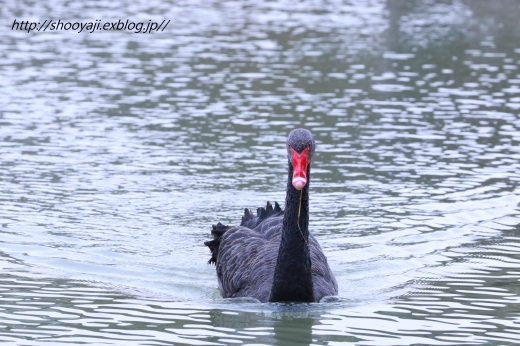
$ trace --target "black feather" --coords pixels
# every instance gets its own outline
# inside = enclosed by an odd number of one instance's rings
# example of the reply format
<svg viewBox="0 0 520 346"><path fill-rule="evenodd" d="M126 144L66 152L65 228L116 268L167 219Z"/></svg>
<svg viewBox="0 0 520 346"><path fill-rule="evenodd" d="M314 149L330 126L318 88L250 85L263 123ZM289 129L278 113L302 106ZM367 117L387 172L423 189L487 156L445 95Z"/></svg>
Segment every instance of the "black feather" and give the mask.
<svg viewBox="0 0 520 346"><path fill-rule="evenodd" d="M216 224L218 225L212 225L212 229L211 234L212 234L214 238L213 240L204 242L205 245L209 247L210 250L212 255L209 261L207 262L210 264L216 264L216 262L218 254L219 247L222 235L228 230L232 227L224 225L220 222Z"/></svg>
<svg viewBox="0 0 520 346"><path fill-rule="evenodd" d="M244 215L241 222L240 226L246 227L250 229L254 229L262 222L268 218L283 215L283 211L276 201L274 208L270 202L267 203L265 208L261 207L257 209L257 216L253 216L250 210L246 208L244 211Z"/></svg>

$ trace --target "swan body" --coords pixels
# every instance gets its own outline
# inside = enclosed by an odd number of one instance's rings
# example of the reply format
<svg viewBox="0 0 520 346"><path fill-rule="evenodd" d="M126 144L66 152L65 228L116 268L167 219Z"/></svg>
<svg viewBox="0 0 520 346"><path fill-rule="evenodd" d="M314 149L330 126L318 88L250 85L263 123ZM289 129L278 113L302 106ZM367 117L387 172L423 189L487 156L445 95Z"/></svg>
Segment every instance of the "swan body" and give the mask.
<svg viewBox="0 0 520 346"><path fill-rule="evenodd" d="M325 256L315 237L310 234L308 229L309 211L309 198L310 164L315 147L314 139L308 130L296 129L289 134L287 142L289 164L285 211L276 202L274 206L268 202L265 208L258 208L256 217L246 207L240 226L231 227L219 223L213 226L212 232L214 239L204 243L210 248L212 256L209 262L215 264L221 295L226 298L241 297L251 297L263 302L319 302L323 297L337 295L338 289L336 280L328 264Z"/></svg>

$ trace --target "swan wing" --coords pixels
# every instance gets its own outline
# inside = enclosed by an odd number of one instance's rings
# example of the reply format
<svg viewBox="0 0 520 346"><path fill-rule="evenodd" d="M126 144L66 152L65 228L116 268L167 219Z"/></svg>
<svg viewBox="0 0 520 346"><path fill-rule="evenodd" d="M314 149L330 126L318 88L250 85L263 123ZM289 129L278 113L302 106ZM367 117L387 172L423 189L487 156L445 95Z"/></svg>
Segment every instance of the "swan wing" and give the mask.
<svg viewBox="0 0 520 346"><path fill-rule="evenodd" d="M242 226L230 228L224 233L220 241L218 256L216 262L216 267L220 290L223 297L227 298L236 297L252 297L264 302L268 300L271 290L279 243L267 240L261 233Z"/></svg>

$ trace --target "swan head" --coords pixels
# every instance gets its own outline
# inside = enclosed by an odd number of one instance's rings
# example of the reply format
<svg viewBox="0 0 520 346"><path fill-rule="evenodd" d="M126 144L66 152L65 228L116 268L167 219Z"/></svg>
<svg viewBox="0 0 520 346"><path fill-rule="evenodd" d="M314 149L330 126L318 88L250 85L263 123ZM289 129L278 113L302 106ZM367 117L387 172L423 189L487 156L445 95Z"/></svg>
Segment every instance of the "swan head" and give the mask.
<svg viewBox="0 0 520 346"><path fill-rule="evenodd" d="M305 129L295 129L289 133L287 141L288 160L293 169L292 184L296 190L301 190L306 186L308 181L307 172L308 165L309 165L315 150L315 142L311 132Z"/></svg>

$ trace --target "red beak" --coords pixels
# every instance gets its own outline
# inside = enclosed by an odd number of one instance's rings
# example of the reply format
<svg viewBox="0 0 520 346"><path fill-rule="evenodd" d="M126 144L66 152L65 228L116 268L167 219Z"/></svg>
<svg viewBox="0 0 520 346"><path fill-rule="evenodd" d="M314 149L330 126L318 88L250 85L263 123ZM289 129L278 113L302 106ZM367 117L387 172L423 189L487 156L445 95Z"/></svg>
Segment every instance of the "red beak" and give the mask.
<svg viewBox="0 0 520 346"><path fill-rule="evenodd" d="M303 153L298 153L292 148L290 148L291 154L291 162L293 169L292 185L298 190L302 190L307 183L307 179L306 175L307 167L309 159L308 157L309 147L308 147L301 152Z"/></svg>

